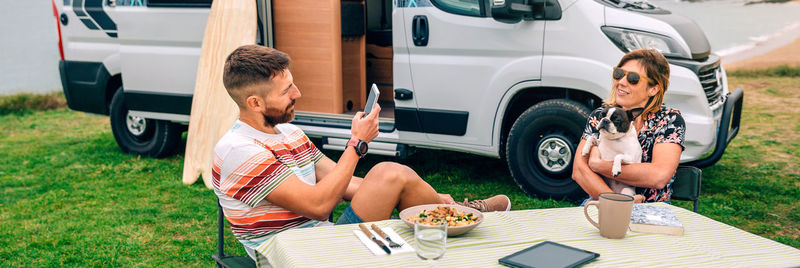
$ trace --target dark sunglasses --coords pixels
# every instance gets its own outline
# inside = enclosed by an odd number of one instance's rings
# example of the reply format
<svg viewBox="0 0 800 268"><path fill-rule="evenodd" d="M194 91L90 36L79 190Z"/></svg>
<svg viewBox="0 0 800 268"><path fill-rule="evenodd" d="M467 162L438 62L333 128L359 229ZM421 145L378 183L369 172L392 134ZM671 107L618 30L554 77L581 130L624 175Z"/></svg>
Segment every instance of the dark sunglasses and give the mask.
<svg viewBox="0 0 800 268"><path fill-rule="evenodd" d="M619 80L626 76L627 76L627 81L632 85L636 85L639 81L643 79L649 83L653 82L652 81L652 80L646 77L641 76L637 73L632 71L630 72L622 69L618 67L615 67L612 74L613 79L618 81Z"/></svg>

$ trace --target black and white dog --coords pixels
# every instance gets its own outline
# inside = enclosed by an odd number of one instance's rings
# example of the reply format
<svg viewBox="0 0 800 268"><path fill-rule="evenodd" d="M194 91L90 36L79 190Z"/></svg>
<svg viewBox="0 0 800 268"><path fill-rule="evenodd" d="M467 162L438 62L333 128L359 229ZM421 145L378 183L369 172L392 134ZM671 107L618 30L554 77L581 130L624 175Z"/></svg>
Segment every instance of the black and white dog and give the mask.
<svg viewBox="0 0 800 268"><path fill-rule="evenodd" d="M599 132L599 139L591 136L587 139L581 153L584 157L589 154L592 145L597 145L600 153L600 158L606 161L613 161L612 170L613 176L616 177L621 173L621 164L641 163L643 151L637 137L637 133L633 124L634 119L643 112L643 108L637 108L626 111L619 106L605 106L601 111L602 118L597 125ZM616 193L620 193L634 196L635 192L633 187L612 179L607 179L608 186Z"/></svg>

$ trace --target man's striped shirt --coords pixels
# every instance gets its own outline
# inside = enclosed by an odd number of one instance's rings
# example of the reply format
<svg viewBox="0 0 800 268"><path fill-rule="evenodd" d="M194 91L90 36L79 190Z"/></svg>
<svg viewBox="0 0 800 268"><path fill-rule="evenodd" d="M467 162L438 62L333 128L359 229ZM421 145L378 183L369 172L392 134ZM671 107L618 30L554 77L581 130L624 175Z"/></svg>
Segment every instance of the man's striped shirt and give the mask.
<svg viewBox="0 0 800 268"><path fill-rule="evenodd" d="M246 246L255 248L273 235L286 229L316 225L316 221L290 211L267 201L266 197L283 182L293 174L309 185L317 184L314 167L323 155L310 141L300 128L290 124L280 124L274 127L280 134L268 134L255 129L245 123L237 120L232 127L220 140L214 148L213 175L213 185L226 217L230 223L232 231L236 238Z"/></svg>

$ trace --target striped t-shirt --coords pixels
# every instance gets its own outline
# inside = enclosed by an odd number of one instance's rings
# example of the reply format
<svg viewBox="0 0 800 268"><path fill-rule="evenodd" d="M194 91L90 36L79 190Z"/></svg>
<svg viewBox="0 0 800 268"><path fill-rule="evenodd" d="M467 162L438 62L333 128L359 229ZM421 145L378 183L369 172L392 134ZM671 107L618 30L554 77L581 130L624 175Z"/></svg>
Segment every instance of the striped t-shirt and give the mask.
<svg viewBox="0 0 800 268"><path fill-rule="evenodd" d="M324 156L310 141L300 128L290 124L279 124L274 127L280 134L268 134L255 129L241 121L237 120L230 129L215 146L213 168L213 185L225 215L230 224L234 236L247 247L255 248L275 234L286 229L316 225L316 221L290 211L267 201L265 197L293 174L309 185L316 184L314 165Z"/></svg>

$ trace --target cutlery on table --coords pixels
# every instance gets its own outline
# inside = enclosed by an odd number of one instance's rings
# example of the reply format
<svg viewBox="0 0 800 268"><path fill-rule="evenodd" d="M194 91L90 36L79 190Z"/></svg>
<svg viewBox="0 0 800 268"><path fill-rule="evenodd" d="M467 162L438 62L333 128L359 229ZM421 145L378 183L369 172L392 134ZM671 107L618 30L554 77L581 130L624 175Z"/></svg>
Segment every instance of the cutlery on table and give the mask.
<svg viewBox="0 0 800 268"><path fill-rule="evenodd" d="M371 227L376 233L382 237L388 242L389 242L389 246L393 248L401 247L402 245L395 242L391 240L389 236L380 229L381 228L374 224L372 224Z"/></svg>
<svg viewBox="0 0 800 268"><path fill-rule="evenodd" d="M391 254L391 250L381 241L376 238L367 228L363 223L358 223L359 227L364 234L368 237L380 247L388 254L390 255Z"/></svg>

